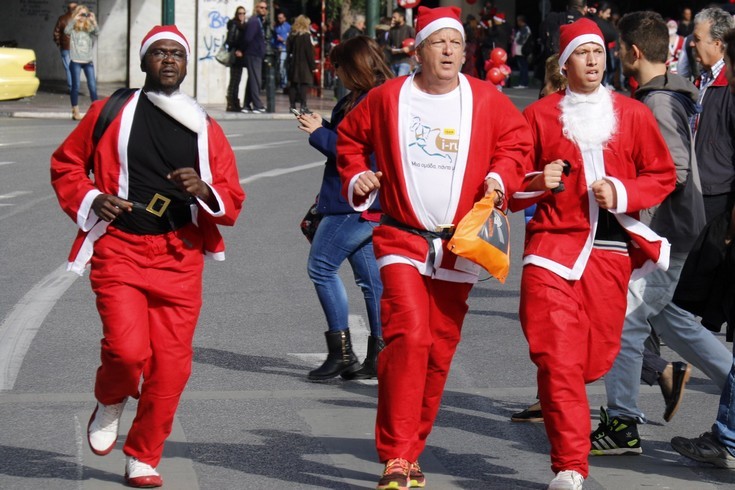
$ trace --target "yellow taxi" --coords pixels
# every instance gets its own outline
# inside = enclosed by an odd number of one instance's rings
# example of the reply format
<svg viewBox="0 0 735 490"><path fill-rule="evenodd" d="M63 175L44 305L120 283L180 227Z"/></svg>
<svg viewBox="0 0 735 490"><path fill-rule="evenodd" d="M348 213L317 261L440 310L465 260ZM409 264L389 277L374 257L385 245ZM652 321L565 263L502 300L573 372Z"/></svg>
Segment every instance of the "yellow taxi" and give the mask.
<svg viewBox="0 0 735 490"><path fill-rule="evenodd" d="M36 75L36 59L35 52L31 49L27 49L7 47L0 47L0 100L9 100L35 96L40 82Z"/></svg>

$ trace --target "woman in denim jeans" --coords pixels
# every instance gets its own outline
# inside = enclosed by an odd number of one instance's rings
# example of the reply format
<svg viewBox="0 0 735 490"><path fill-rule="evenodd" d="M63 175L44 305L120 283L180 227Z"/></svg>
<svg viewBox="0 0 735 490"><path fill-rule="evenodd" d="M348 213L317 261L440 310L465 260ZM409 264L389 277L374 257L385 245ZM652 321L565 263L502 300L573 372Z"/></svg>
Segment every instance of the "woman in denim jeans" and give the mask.
<svg viewBox="0 0 735 490"><path fill-rule="evenodd" d="M372 244L372 231L378 224L380 213L378 202L365 212L355 212L341 195L341 183L336 168L337 152L337 127L346 114L373 88L393 76L390 68L385 64L380 47L374 40L364 36L358 36L336 46L330 53L330 59L338 76L351 92L340 100L333 110L331 122L324 120L317 114L302 114L298 117L300 128L310 134L309 143L328 157L318 198L318 211L324 215L314 236L308 261L308 271L327 319L328 330L325 334L329 354L322 365L308 374L309 380L326 380L340 375L345 379L369 379L377 376L377 356L383 346L380 318L380 301L382 286ZM362 290L366 303L370 333L366 358L361 367L352 349L348 321L348 300L345 288L338 274L341 265L345 259L349 261L357 284Z"/></svg>
<svg viewBox="0 0 735 490"><path fill-rule="evenodd" d="M82 118L78 105L81 71L84 70L90 95L91 101L97 100L96 82L93 61L93 47L99 32L99 28L94 14L84 5L78 5L73 12L72 18L65 28L64 33L70 36L70 69L72 81L71 93L72 119L77 121Z"/></svg>

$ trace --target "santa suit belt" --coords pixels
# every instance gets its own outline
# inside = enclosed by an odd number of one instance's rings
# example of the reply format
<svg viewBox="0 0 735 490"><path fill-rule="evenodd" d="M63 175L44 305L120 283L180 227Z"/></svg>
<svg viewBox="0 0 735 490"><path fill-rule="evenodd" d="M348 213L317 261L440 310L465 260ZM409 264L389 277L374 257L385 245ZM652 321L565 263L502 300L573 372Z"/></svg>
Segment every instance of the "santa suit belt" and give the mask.
<svg viewBox="0 0 735 490"><path fill-rule="evenodd" d="M177 230L187 225L192 222L192 218L190 206L194 201L192 197L184 202L172 202L172 200L158 193L156 193L148 204L130 200L134 211L140 212L140 211L149 213L162 220L160 232L164 233ZM147 234L137 230L133 226L131 230L129 226L118 226L121 230L136 234Z"/></svg>
<svg viewBox="0 0 735 490"><path fill-rule="evenodd" d="M401 222L383 213L380 220L380 224L393 227L422 237L427 241L429 248L429 255L430 263L434 263L436 257L436 253L433 240L437 238L443 240L447 240L451 239L455 231L455 225L440 225L433 231L412 227Z"/></svg>

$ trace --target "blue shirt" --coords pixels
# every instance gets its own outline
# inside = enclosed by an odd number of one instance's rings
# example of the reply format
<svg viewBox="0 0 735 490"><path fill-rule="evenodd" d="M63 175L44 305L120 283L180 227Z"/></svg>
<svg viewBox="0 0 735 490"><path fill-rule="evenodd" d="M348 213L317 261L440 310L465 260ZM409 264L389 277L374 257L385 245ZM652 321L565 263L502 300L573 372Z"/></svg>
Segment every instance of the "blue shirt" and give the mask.
<svg viewBox="0 0 735 490"><path fill-rule="evenodd" d="M291 25L287 22L283 23L275 26L274 31L275 34L272 41L273 47L279 51L285 51L286 47L286 40L291 30ZM277 40L279 36L283 40L281 41Z"/></svg>

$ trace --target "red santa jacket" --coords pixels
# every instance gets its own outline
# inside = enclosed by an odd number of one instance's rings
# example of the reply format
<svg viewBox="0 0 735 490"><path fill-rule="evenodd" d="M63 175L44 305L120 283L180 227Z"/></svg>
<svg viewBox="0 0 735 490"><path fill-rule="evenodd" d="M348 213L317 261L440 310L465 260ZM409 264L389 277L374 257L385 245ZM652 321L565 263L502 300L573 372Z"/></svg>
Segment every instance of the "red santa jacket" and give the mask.
<svg viewBox="0 0 735 490"><path fill-rule="evenodd" d="M407 101L413 78L409 76L391 80L369 92L366 98L349 113L338 128L338 168L343 184L343 193L355 209L359 210L369 205L375 198L375 192L366 200L358 201L353 194L354 182L360 174L370 169L369 154L375 153L378 171L384 172L378 194L383 212L398 221L413 228L424 229L421 219L422 207L412 201L408 187L413 185L404 172L405 148L401 147L405 137L399 133L408 129L399 127L399 121L410 109ZM527 123L509 99L488 83L460 74L460 86L462 105L462 117L456 175L463 177L454 181L455 190L453 205L455 210L452 222L455 226L484 194L484 182L491 175L503 184L506 194L518 188L525 174L524 163L531 149L531 136ZM375 228L373 236L375 253L380 266L391 264L390 256L404 257L422 263L426 261L429 251L428 243L422 237L386 225ZM445 241L441 246L437 246L434 275L440 279L462 282L474 282L463 273L472 275L476 279L479 267L470 264L447 250Z"/></svg>
<svg viewBox="0 0 735 490"><path fill-rule="evenodd" d="M591 196L590 183L603 176L612 182L617 195L617 209L610 210L626 230L632 241L629 251L636 271L634 277L644 274L656 266L666 269L668 265L669 243L637 220L639 211L657 205L674 189L676 177L673 161L652 114L645 105L635 100L613 93L613 106L618 119L617 130L603 150L604 168L595 169L589 161L585 164L579 146L562 134L561 112L559 105L564 93L558 92L529 105L524 112L533 133L534 151L529 162L528 182L549 163L557 159L567 160L571 165L571 174L562 178L566 191L555 194L550 192L519 192L512 196L509 206L513 210L521 209L536 202L538 206L533 218L527 225L524 264L535 264L546 268L567 279L576 280L581 277L591 251L599 208Z"/></svg>
<svg viewBox="0 0 735 490"><path fill-rule="evenodd" d="M92 201L101 193L111 194L126 199L128 194L128 182L127 151L133 118L140 91L136 91L110 125L94 149L91 136L105 100L93 103L86 116L53 154L51 160L51 182L63 210L76 222L80 229L74 242L69 257L68 269L81 275L92 255L94 242L105 233L109 223L99 219L91 209ZM201 179L209 185L221 208L215 213L202 200L197 200L197 205L192 207L192 221L199 229L203 238L205 253L216 260L224 260L224 243L216 225L233 225L241 209L245 196L240 184L234 154L220 126L208 117L192 98L181 96L187 106L183 112L187 113L194 122L199 119L197 138L199 171ZM94 173L94 181L90 177L90 172Z"/></svg>

